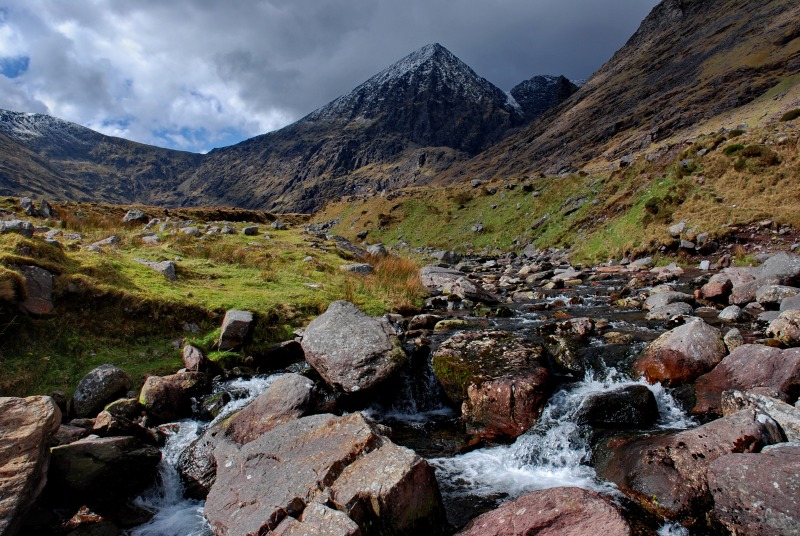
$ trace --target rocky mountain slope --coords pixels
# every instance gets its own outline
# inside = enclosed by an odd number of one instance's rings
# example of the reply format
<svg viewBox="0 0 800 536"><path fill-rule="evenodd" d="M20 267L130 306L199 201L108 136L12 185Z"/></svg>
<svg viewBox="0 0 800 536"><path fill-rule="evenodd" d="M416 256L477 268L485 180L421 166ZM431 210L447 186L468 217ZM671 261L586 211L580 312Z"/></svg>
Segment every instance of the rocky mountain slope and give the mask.
<svg viewBox="0 0 800 536"><path fill-rule="evenodd" d="M350 194L394 188L425 180L460 160L478 153L500 139L507 130L524 122L521 111L504 92L476 74L473 70L439 44L422 48L369 79L352 91L284 129L248 140L237 145L211 152L194 175L179 188L187 204L220 203L245 207L261 207L273 210L314 211L325 201Z"/></svg>
<svg viewBox="0 0 800 536"><path fill-rule="evenodd" d="M522 109L526 120L532 120L541 115L549 109L566 100L578 90L578 85L562 76L551 76L541 75L536 76L517 85L509 92Z"/></svg>
<svg viewBox="0 0 800 536"><path fill-rule="evenodd" d="M198 165L202 159L201 155L154 147L104 135L79 125L41 114L29 114L0 110L0 195L35 195L64 200L91 200L121 203L134 202L157 204L169 204L174 197L170 193L179 182L179 177Z"/></svg>
<svg viewBox="0 0 800 536"><path fill-rule="evenodd" d="M522 131L480 155L466 168L450 175L452 179L465 176L499 177L534 172L554 174L581 169L587 164L610 165L624 156L640 152L682 130L747 104L772 91L778 96L798 81L794 77L800 73L800 4L789 0L774 0L759 2L664 0L653 10L630 40L567 101L545 114ZM778 118L782 112L765 106L761 120Z"/></svg>

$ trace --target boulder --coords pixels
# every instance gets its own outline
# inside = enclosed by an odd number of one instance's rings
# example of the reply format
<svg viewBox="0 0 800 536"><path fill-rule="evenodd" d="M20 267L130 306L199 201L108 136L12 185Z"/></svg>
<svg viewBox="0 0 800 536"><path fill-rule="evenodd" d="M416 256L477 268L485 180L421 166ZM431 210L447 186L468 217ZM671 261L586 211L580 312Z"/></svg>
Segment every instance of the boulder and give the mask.
<svg viewBox="0 0 800 536"><path fill-rule="evenodd" d="M766 416L750 411L743 411L687 431L630 440L617 440L613 453L602 472L604 477L617 484L621 491L648 510L670 520L680 520L690 525L702 517L711 504L711 498L706 479L708 467L715 460L730 453L758 452L765 446L782 440L776 423Z"/></svg>
<svg viewBox="0 0 800 536"><path fill-rule="evenodd" d="M800 282L800 256L788 253L779 253L767 259L757 270L756 279L763 285L773 284L780 285L793 285Z"/></svg>
<svg viewBox="0 0 800 536"><path fill-rule="evenodd" d="M228 420L226 436L239 444L246 444L256 439L265 433L284 423L300 418L312 408L314 384L310 379L298 374L286 374L275 380L264 393L260 395L242 410Z"/></svg>
<svg viewBox="0 0 800 536"><path fill-rule="evenodd" d="M395 445L379 434L376 427L358 412L341 417L326 414L310 416L279 426L244 446L225 441L213 450L219 472L206 501L204 513L216 535L263 534L277 529L287 516L299 518L312 503L326 503L333 506L358 524L364 534L442 534L444 522L443 509L433 470L427 462L409 450Z"/></svg>
<svg viewBox="0 0 800 536"><path fill-rule="evenodd" d="M110 246L117 245L121 242L118 236L113 235L103 239L102 239L93 243L92 246L99 248L106 246Z"/></svg>
<svg viewBox="0 0 800 536"><path fill-rule="evenodd" d="M607 498L595 492L579 488L569 487L557 487L531 493L509 502L472 520L457 536L583 536L593 534L602 534L606 536L627 536L633 532L618 508Z"/></svg>
<svg viewBox="0 0 800 536"><path fill-rule="evenodd" d="M740 346L744 345L744 339L739 329L735 328L732 328L724 335L723 340L728 351L730 354L734 350Z"/></svg>
<svg viewBox="0 0 800 536"><path fill-rule="evenodd" d="M443 286L464 276L463 272L456 269L443 267L436 265L426 265L420 269L420 279L422 284L432 292L440 291Z"/></svg>
<svg viewBox="0 0 800 536"><path fill-rule="evenodd" d="M663 321L668 320L677 316L691 316L694 312L694 308L689 303L681 302L676 302L670 304L653 308L646 314L646 320L650 320Z"/></svg>
<svg viewBox="0 0 800 536"><path fill-rule="evenodd" d="M798 296L788 297L783 299L780 304L780 310L781 312L789 310L800 310L800 295L796 295Z"/></svg>
<svg viewBox="0 0 800 536"><path fill-rule="evenodd" d="M23 518L29 508L36 500L45 486L50 456L49 446L61 423L61 413L52 398L42 396L23 398L0 397L0 534L11 536L17 533Z"/></svg>
<svg viewBox="0 0 800 536"><path fill-rule="evenodd" d="M78 418L90 418L94 417L109 403L125 395L131 387L133 381L126 372L111 364L105 364L94 369L84 376L79 383L73 396L73 411Z"/></svg>
<svg viewBox="0 0 800 536"><path fill-rule="evenodd" d="M54 276L48 271L36 266L25 266L21 269L26 291L26 299L20 303L20 307L27 313L37 315L46 315L52 313L54 309L53 297L52 295L54 287Z"/></svg>
<svg viewBox="0 0 800 536"><path fill-rule="evenodd" d="M593 319L584 317L578 317L565 320L557 323L556 326L556 330L560 333L566 335L570 335L578 337L586 337L593 334L595 330L595 322Z"/></svg>
<svg viewBox="0 0 800 536"><path fill-rule="evenodd" d="M224 422L220 422L207 429L185 449L180 454L176 467L184 487L184 493L187 497L204 500L215 481L217 468L213 453L214 449L224 436L225 427Z"/></svg>
<svg viewBox="0 0 800 536"><path fill-rule="evenodd" d="M757 289L756 294L756 301L766 308L779 308L784 299L796 296L800 293L800 288L782 285L766 285Z"/></svg>
<svg viewBox="0 0 800 536"><path fill-rule="evenodd" d="M745 316L744 311L739 307L735 305L731 305L719 312L718 318L722 321L727 322L739 322L743 320Z"/></svg>
<svg viewBox="0 0 800 536"><path fill-rule="evenodd" d="M286 230L287 228L287 224L286 224L280 220L276 219L271 224L271 228L277 230Z"/></svg>
<svg viewBox="0 0 800 536"><path fill-rule="evenodd" d="M714 500L713 518L733 534L800 534L800 509L797 502L800 491L800 443L768 446L759 454L740 453L723 456L711 463L708 472L708 485Z"/></svg>
<svg viewBox="0 0 800 536"><path fill-rule="evenodd" d="M15 233L27 238L32 238L35 228L32 223L20 220L13 220L9 221L0 221L0 235L10 233Z"/></svg>
<svg viewBox="0 0 800 536"><path fill-rule="evenodd" d="M342 512L325 506L319 503L312 503L306 507L298 518L287 516L270 534L277 536L361 536L362 532L358 525Z"/></svg>
<svg viewBox="0 0 800 536"><path fill-rule="evenodd" d="M370 264L364 263L358 263L354 264L349 264L341 266L340 269L347 272L355 273L361 275L368 275L372 273L374 269Z"/></svg>
<svg viewBox="0 0 800 536"><path fill-rule="evenodd" d="M633 428L644 429L649 428L656 424L659 418L658 406L654 395L645 385L632 385L605 392L593 393L586 397L575 417L576 422L602 428Z"/></svg>
<svg viewBox="0 0 800 536"><path fill-rule="evenodd" d="M101 411L94 420L94 424L92 428L92 433L101 437L131 436L139 439L146 443L157 445L156 436L140 425L124 417L112 415L109 411Z"/></svg>
<svg viewBox="0 0 800 536"><path fill-rule="evenodd" d="M149 267L155 271L162 274L166 278L171 281L177 281L177 268L175 262L170 260L167 260L159 262L153 262L140 259L135 259L135 261Z"/></svg>
<svg viewBox="0 0 800 536"><path fill-rule="evenodd" d="M715 369L697 379L695 383L696 403L692 413L720 413L720 402L722 391L733 390L747 391L756 388L770 388L773 392L785 395L795 392L800 386L800 349L791 349L783 350L762 345L746 344L737 348L717 365Z"/></svg>
<svg viewBox="0 0 800 536"><path fill-rule="evenodd" d="M235 350L241 348L250 332L253 324L253 315L250 311L234 310L227 311L223 320L218 347L220 351Z"/></svg>
<svg viewBox="0 0 800 536"><path fill-rule="evenodd" d="M746 392L738 391L726 391L722 394L721 401L722 414L726 416L747 409L751 409L768 416L777 422L787 440L791 442L800 443L800 409L793 406L782 400L761 393L756 390Z"/></svg>
<svg viewBox="0 0 800 536"><path fill-rule="evenodd" d="M158 448L133 437L105 437L90 436L70 444L56 447L51 450L51 459L48 488L52 487L55 492L74 498L83 503L94 501L104 502L131 497L152 485L157 474L161 453Z"/></svg>
<svg viewBox="0 0 800 536"><path fill-rule="evenodd" d="M384 257L388 256L388 252L383 244L374 244L367 247L367 253L375 257Z"/></svg>
<svg viewBox="0 0 800 536"><path fill-rule="evenodd" d="M385 318L370 318L351 303L344 301L337 301L330 304L326 312L312 321L306 329L301 342L307 361L322 377L328 384L348 394L375 387L395 374L407 361L407 357L393 328Z"/></svg>
<svg viewBox="0 0 800 536"><path fill-rule="evenodd" d="M143 211L136 209L131 209L126 213L122 219L122 223L149 223L149 218Z"/></svg>
<svg viewBox="0 0 800 536"><path fill-rule="evenodd" d="M477 284L465 277L461 277L443 285L441 289L443 294L450 296L454 296L463 300L464 299L490 304L495 304L499 302L498 298Z"/></svg>
<svg viewBox="0 0 800 536"><path fill-rule="evenodd" d="M694 296L685 293L672 291L667 291L650 295L645 302L644 309L650 311L676 303L685 303L689 304L694 302Z"/></svg>
<svg viewBox="0 0 800 536"><path fill-rule="evenodd" d="M203 394L208 384L208 377L202 372L179 372L172 375L162 377L158 376L151 376L147 378L140 392L139 403L144 408L148 415L161 422L174 421L192 416L192 398Z"/></svg>
<svg viewBox="0 0 800 536"><path fill-rule="evenodd" d="M260 229L256 226L245 226L242 231L242 235L243 234L247 236L254 236L258 235Z"/></svg>
<svg viewBox="0 0 800 536"><path fill-rule="evenodd" d="M688 322L663 334L649 345L634 365L634 370L652 384L658 382L671 386L679 385L693 380L711 369L721 361L726 352L719 330L696 318L691 318Z"/></svg>
<svg viewBox="0 0 800 536"><path fill-rule="evenodd" d="M775 339L784 345L789 346L797 346L800 342L800 310L789 310L780 313L777 319L771 321L766 331L766 335Z"/></svg>
<svg viewBox="0 0 800 536"><path fill-rule="evenodd" d="M191 345L187 345L183 348L182 355L182 360L185 368L189 371L194 371L198 372L205 371L209 366L211 362L206 357L201 350Z"/></svg>
<svg viewBox="0 0 800 536"><path fill-rule="evenodd" d="M512 439L524 433L538 418L552 388L552 377L544 362L542 347L516 337L510 333L499 331L479 331L458 334L443 342L433 355L432 360L434 373L450 399L456 404L461 403L462 417L467 426L467 431L477 439Z"/></svg>

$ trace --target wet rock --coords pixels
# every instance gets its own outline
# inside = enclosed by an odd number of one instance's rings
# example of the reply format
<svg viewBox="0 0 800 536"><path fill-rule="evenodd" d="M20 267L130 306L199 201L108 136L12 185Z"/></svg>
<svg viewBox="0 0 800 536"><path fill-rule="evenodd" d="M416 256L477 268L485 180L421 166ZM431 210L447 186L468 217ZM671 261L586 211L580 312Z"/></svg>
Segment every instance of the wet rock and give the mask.
<svg viewBox="0 0 800 536"><path fill-rule="evenodd" d="M800 293L800 288L781 285L766 285L759 288L756 292L756 301L766 308L779 308L782 300L796 296Z"/></svg>
<svg viewBox="0 0 800 536"><path fill-rule="evenodd" d="M777 422L787 441L791 442L800 443L800 409L790 405L784 401L758 392L754 390L748 392L736 391L724 391L721 398L721 406L723 415L727 416L746 409L751 409L759 413L765 414Z"/></svg>
<svg viewBox="0 0 800 536"><path fill-rule="evenodd" d="M341 270L362 275L368 275L372 273L374 269L370 264L362 263L358 263L356 264L350 264L344 265L340 267Z"/></svg>
<svg viewBox="0 0 800 536"><path fill-rule="evenodd" d="M129 223L133 222L138 223L149 223L149 218L143 211L136 209L131 209L126 213L122 219L122 223Z"/></svg>
<svg viewBox="0 0 800 536"><path fill-rule="evenodd" d="M79 440L89 435L90 431L85 428L62 424L51 438L50 445L52 447L68 444Z"/></svg>
<svg viewBox="0 0 800 536"><path fill-rule="evenodd" d="M269 371L280 370L305 360L305 355L301 344L296 339L282 342L270 347L264 355L258 359L258 365L259 371Z"/></svg>
<svg viewBox="0 0 800 536"><path fill-rule="evenodd" d="M282 424L299 418L305 415L312 406L314 383L309 379L298 374L286 374L276 379L268 389L242 410L229 419L227 426L226 437L240 444L245 444L255 440L263 434Z"/></svg>
<svg viewBox="0 0 800 536"><path fill-rule="evenodd" d="M144 490L154 482L161 457L160 450L133 437L115 437L99 438L95 436L90 436L77 442L53 448L47 485L67 497L77 498L81 501L98 501L103 502L130 497Z"/></svg>
<svg viewBox="0 0 800 536"><path fill-rule="evenodd" d="M663 334L647 347L634 366L634 370L651 383L661 382L663 384L673 386L691 381L710 370L721 361L726 352L720 331L699 319L693 318L685 324Z"/></svg>
<svg viewBox="0 0 800 536"><path fill-rule="evenodd" d="M544 344L547 351L557 366L565 373L571 373L577 377L583 377L586 369L586 365L582 351L582 346L578 340L572 338L554 335L544 337Z"/></svg>
<svg viewBox="0 0 800 536"><path fill-rule="evenodd" d="M161 422L168 422L190 417L192 413L192 397L200 394L205 390L208 380L205 374L198 372L181 372L176 374L162 377L158 376L151 376L147 378L141 390L139 402L150 416Z"/></svg>
<svg viewBox="0 0 800 536"><path fill-rule="evenodd" d="M52 296L55 280L53 274L43 269L36 266L25 266L21 269L26 291L26 299L20 303L20 307L27 313L37 315L46 315L52 313L54 309L53 296Z"/></svg>
<svg viewBox="0 0 800 536"><path fill-rule="evenodd" d="M586 397L575 418L577 423L606 428L636 428L643 429L652 427L659 420L659 411L655 396L645 385L632 385L610 391L599 393L594 393Z"/></svg>
<svg viewBox="0 0 800 536"><path fill-rule="evenodd" d="M467 431L477 439L514 438L526 431L538 418L552 387L551 375L543 363L543 349L510 333L499 331L478 331L458 334L443 342L434 354L432 360L434 372L449 398L456 404L461 403L463 419L467 426Z"/></svg>
<svg viewBox="0 0 800 536"><path fill-rule="evenodd" d="M758 415L752 411L744 411L716 420L691 430L618 443L611 458L603 471L605 477L618 485L621 491L648 510L671 520L681 520L686 524L691 525L704 515L712 501L706 478L709 465L715 460L727 454L760 451L764 446L781 441L780 432L775 422L763 415Z"/></svg>
<svg viewBox="0 0 800 536"><path fill-rule="evenodd" d="M714 499L713 517L733 534L800 534L800 510L797 506L797 498L800 493L800 444L771 445L758 454L731 454L720 458L711 463L708 472L708 484Z"/></svg>
<svg viewBox="0 0 800 536"><path fill-rule="evenodd" d="M445 333L451 331L462 329L466 329L483 325L477 321L456 318L454 319L447 319L437 322L434 327L434 333Z"/></svg>
<svg viewBox="0 0 800 536"><path fill-rule="evenodd" d="M407 357L395 332L387 320L380 318L372 318L363 313L354 304L343 301L337 301L330 304L327 311L309 324L304 334L301 342L307 361L322 377L327 383L347 393L351 393L372 388L394 375L407 361Z"/></svg>
<svg viewBox="0 0 800 536"><path fill-rule="evenodd" d="M132 380L126 372L111 364L105 364L90 371L79 383L73 396L73 410L76 416L81 418L94 417L109 403L124 396L132 386Z"/></svg>
<svg viewBox="0 0 800 536"><path fill-rule="evenodd" d="M16 534L26 513L39 496L45 485L50 455L49 446L61 422L61 412L50 397L36 396L24 398L0 397L0 534L9 535Z"/></svg>
<svg viewBox="0 0 800 536"><path fill-rule="evenodd" d="M694 296L679 292L669 291L653 294L647 298L643 307L646 310L652 310L676 303L694 303Z"/></svg>
<svg viewBox="0 0 800 536"><path fill-rule="evenodd" d="M253 315L250 311L234 310L227 311L223 320L218 348L222 351L235 350L241 348L250 332L253 324Z"/></svg>
<svg viewBox="0 0 800 536"><path fill-rule="evenodd" d="M693 314L694 310L690 304L683 302L677 302L667 305L653 308L646 314L646 320L662 321L671 319L677 316L688 316Z"/></svg>
<svg viewBox="0 0 800 536"><path fill-rule="evenodd" d="M358 525L342 512L329 508L318 503L312 503L306 507L298 518L286 517L282 521L271 534L278 536L361 536L362 532Z"/></svg>
<svg viewBox="0 0 800 536"><path fill-rule="evenodd" d="M797 346L800 342L800 310L789 310L780 313L777 319L771 321L766 331L766 335L775 339L784 345L789 346Z"/></svg>
<svg viewBox="0 0 800 536"><path fill-rule="evenodd" d="M20 220L12 220L10 221L0 221L0 235L4 234L13 233L18 234L26 238L32 238L35 228L32 223Z"/></svg>
<svg viewBox="0 0 800 536"><path fill-rule="evenodd" d="M443 320L442 316L430 314L421 314L413 317L409 320L408 330L429 329L433 329L439 321Z"/></svg>
<svg viewBox="0 0 800 536"><path fill-rule="evenodd" d="M101 411L96 418L91 432L97 436L104 437L131 436L139 439L146 443L157 444L155 437L149 431L138 424L124 417L112 415L109 411Z"/></svg>
<svg viewBox="0 0 800 536"><path fill-rule="evenodd" d="M691 412L695 413L720 412L720 399L723 391L732 390L748 391L754 388L769 388L778 393L786 394L793 393L800 385L800 349L783 350L761 345L747 344L737 348L717 365L715 369L697 379L695 386L697 403Z"/></svg>
<svg viewBox="0 0 800 536"><path fill-rule="evenodd" d="M203 511L216 535L261 534L276 529L287 516L299 517L311 503L331 503L359 525L365 534L442 534L443 510L432 467L411 451L397 446L379 434L375 426L357 412L343 417L322 414L303 418L278 427L244 446L225 441L215 448L214 454L219 471Z"/></svg>
<svg viewBox="0 0 800 536"><path fill-rule="evenodd" d="M579 488L559 487L530 493L482 515L471 521L457 536L583 536L591 534L603 534L607 536L625 536L631 534L631 529L619 510L610 500L595 492Z"/></svg>
<svg viewBox="0 0 800 536"><path fill-rule="evenodd" d="M745 316L744 311L739 307L735 305L732 305L727 307L720 312L718 316L719 319L726 322L739 322L743 320Z"/></svg>
<svg viewBox="0 0 800 536"><path fill-rule="evenodd" d="M580 317L565 320L557 323L556 328L559 333L566 335L570 335L580 337L587 337L593 334L595 330L595 321L590 318Z"/></svg>

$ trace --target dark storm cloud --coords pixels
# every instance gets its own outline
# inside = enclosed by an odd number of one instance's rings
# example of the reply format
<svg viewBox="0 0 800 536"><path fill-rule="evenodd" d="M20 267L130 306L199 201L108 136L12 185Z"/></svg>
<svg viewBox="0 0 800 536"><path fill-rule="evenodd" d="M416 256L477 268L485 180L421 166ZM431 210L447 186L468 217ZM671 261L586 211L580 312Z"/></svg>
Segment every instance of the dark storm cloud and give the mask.
<svg viewBox="0 0 800 536"><path fill-rule="evenodd" d="M657 0L407 0L403 2L383 0L227 0L161 0L64 2L60 0L6 0L0 8L0 59L29 58L27 69L13 77L0 75L0 106L25 111L44 111L109 133L155 144L195 150L210 148L284 126L344 93L407 54L428 43L439 42L503 90L537 74L563 74L571 78L585 78L602 65L631 35Z"/></svg>

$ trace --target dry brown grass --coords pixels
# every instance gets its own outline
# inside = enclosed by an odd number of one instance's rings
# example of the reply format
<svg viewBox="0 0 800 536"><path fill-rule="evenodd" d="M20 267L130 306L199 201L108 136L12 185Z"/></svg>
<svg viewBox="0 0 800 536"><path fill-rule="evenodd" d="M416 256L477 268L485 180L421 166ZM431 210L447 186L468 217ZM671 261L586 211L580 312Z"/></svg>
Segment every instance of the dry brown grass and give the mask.
<svg viewBox="0 0 800 536"><path fill-rule="evenodd" d="M364 261L373 265L375 271L364 279L365 286L380 294L384 295L394 306L396 312L410 312L418 309L421 301L427 294L427 290L421 283L419 277L419 267L414 261L390 255L381 257L372 256Z"/></svg>

